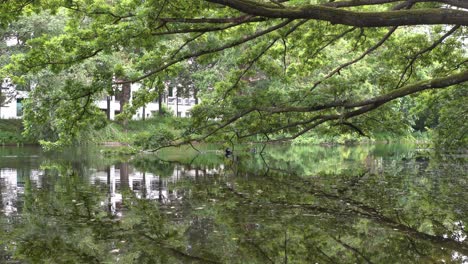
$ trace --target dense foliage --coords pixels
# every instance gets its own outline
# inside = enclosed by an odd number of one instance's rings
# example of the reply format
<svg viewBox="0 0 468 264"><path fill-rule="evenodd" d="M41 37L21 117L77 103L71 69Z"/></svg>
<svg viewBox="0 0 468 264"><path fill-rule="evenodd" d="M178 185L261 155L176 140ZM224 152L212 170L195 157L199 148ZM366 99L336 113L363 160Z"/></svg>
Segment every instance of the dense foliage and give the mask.
<svg viewBox="0 0 468 264"><path fill-rule="evenodd" d="M346 133L356 136L372 136L384 132L404 134L414 130L436 130L438 145L443 146L466 144L467 100L466 83L468 79L466 44L468 17L467 4L462 1L448 0L419 1L373 0L327 2L319 0L305 1L200 0L194 1L132 0L106 1L16 0L2 2L0 8L4 39L17 36L19 47L3 47L8 59L2 58L4 76L8 76L20 85L34 87L25 117L27 131L52 146L68 143L87 129L103 122L104 116L91 104L94 100L131 82L141 82L145 90L135 102L139 106L154 99L161 91L164 81L179 82L202 98L201 104L192 111L193 121L177 139L171 137L164 143L177 144L209 139L269 141L294 139L314 131L334 135ZM42 22L37 26L31 26L33 22ZM136 108L128 107L127 114Z"/></svg>

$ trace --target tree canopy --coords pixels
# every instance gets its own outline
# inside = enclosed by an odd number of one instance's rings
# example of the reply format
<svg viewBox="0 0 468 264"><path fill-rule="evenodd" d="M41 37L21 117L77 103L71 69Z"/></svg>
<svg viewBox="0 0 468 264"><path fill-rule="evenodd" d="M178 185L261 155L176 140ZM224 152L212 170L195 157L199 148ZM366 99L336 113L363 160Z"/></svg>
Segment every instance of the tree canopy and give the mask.
<svg viewBox="0 0 468 264"><path fill-rule="evenodd" d="M351 132L363 135L371 135L380 131L406 131L419 120L427 120L421 126L441 125L441 137L457 130L455 144L466 143L467 108L466 104L468 73L467 42L468 2L460 0L353 0L345 1L297 0L286 1L222 0L174 1L160 0L116 0L112 1L88 0L1 1L0 21L5 30L15 31L14 26L39 14L62 21L63 25L59 30L36 32L38 28L32 28L23 50L10 58L2 73L21 85L34 78L36 98L25 118L31 129L38 124L53 124L55 137L44 138L52 142L63 142L76 135L92 121L99 123L99 111L92 110L92 100L112 91L115 86L133 82L142 82L147 93L157 93L161 90L153 84L188 73L203 102L192 110L193 120L176 144L208 139L220 134L227 140L242 140L269 141L295 139L313 130L335 133ZM61 81L45 82L41 76L59 73ZM67 115L73 109L80 109Z"/></svg>

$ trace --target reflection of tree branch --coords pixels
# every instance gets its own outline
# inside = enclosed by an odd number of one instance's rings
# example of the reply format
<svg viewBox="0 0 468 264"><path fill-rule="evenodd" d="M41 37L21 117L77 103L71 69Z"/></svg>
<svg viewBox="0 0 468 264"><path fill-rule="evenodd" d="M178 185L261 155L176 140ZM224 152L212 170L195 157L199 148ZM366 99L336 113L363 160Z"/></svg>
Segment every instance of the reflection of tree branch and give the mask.
<svg viewBox="0 0 468 264"><path fill-rule="evenodd" d="M299 207L306 210L311 210L324 213L328 213L335 216L338 215L345 215L348 213L356 217L368 219L381 224L401 233L421 240L430 242L459 252L468 256L468 245L465 243L456 241L449 237L446 238L421 232L414 228L397 222L383 214L374 208L361 202L349 198L328 193L325 192L321 189L314 187L314 183L295 175L297 181L291 181L291 177L287 182L282 181L278 184L281 186L285 186L289 184L288 188L293 188L300 192L307 193L317 197L321 196L335 201L340 204L348 203L346 212L329 207L323 207L313 204L300 204L296 203L292 204L287 202L270 202L271 205L275 206ZM269 177L270 181L278 178L273 177ZM311 186L311 189L306 188ZM290 175L294 177L291 173ZM291 184L292 182L296 184Z"/></svg>
<svg viewBox="0 0 468 264"><path fill-rule="evenodd" d="M465 243L461 243L450 238L446 238L421 232L416 229L406 225L396 222L388 217L385 216L379 212L375 209L361 202L356 201L352 199L339 196L332 194L327 194L321 190L309 191L302 189L300 190L308 192L316 196L323 196L334 200L346 202L357 209L350 209L350 211L356 213L360 217L364 216L369 219L385 225L389 227L397 230L403 233L417 238L423 240L429 241L460 252L468 256L468 245ZM313 186L313 183L302 179L303 181L308 183L307 186ZM296 189L300 189L301 187L295 186ZM304 186L305 184L300 185Z"/></svg>
<svg viewBox="0 0 468 264"><path fill-rule="evenodd" d="M202 263L211 263L215 264L222 263L217 261L206 259L202 257L191 255L183 251L161 242L147 234L140 232L141 235L146 238L153 242L157 243L156 244L164 249L168 250L175 256L182 259L201 262Z"/></svg>
<svg viewBox="0 0 468 264"><path fill-rule="evenodd" d="M330 236L333 239L345 248L349 250L350 250L364 259L367 263L372 264L373 262L361 252L357 249L345 243L341 240L340 239L330 235Z"/></svg>
<svg viewBox="0 0 468 264"><path fill-rule="evenodd" d="M407 236L405 237L409 242L409 244L416 253L421 256L428 257L428 256L429 255L425 254L418 249L416 244L414 240Z"/></svg>
<svg viewBox="0 0 468 264"><path fill-rule="evenodd" d="M339 263L336 260L326 254L319 246L313 245L314 248L322 255L331 263Z"/></svg>
<svg viewBox="0 0 468 264"><path fill-rule="evenodd" d="M260 255L270 263L275 263L268 255L259 245L248 239L246 239L245 242L246 243L254 247L260 254Z"/></svg>
<svg viewBox="0 0 468 264"><path fill-rule="evenodd" d="M369 170L367 170L355 177L353 177L349 184L348 184L343 188L338 189L338 192L339 194L343 194L347 191L352 188L364 178L364 176L367 176L369 172Z"/></svg>

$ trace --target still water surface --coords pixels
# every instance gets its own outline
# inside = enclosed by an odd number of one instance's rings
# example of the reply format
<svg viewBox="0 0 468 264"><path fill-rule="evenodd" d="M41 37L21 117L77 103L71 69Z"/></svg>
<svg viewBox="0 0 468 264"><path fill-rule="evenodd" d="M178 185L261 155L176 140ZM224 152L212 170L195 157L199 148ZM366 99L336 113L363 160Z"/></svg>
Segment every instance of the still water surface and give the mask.
<svg viewBox="0 0 468 264"><path fill-rule="evenodd" d="M354 147L298 147L276 146L267 148L262 155L246 149L235 150L234 156L225 157L221 151L207 149L198 155L191 149L170 150L159 154L120 158L103 156L101 149L77 149L60 153L44 153L38 148L0 148L0 263L468 263L468 244L466 226L468 219L468 192L467 157L463 155L434 155L405 145L370 145Z"/></svg>

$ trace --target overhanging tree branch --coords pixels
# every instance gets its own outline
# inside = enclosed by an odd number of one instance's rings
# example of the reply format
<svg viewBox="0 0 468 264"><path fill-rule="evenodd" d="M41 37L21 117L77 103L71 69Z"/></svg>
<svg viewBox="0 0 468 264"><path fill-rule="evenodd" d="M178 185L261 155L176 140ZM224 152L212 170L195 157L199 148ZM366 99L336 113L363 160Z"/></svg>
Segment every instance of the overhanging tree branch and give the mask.
<svg viewBox="0 0 468 264"><path fill-rule="evenodd" d="M346 111L340 114L319 114L309 119L266 130L261 129L251 133L240 135L239 138L244 138L265 133L273 133L293 127L302 127L301 131L291 136L279 138L267 142L272 142L292 140L326 122L337 120L349 123L345 120L358 116L376 109L386 103L398 98L430 89L434 89L445 88L450 86L468 81L468 69L466 71L443 78L439 78L406 86L383 95L353 103L343 101L330 103L311 107L290 107L280 108L272 107L266 108L256 107L242 113L224 122L202 139L205 139L210 136L240 119L250 114L255 111L259 111L272 114L277 114L291 112L297 112L310 113L339 108L352 111Z"/></svg>
<svg viewBox="0 0 468 264"><path fill-rule="evenodd" d="M317 86L327 79L331 78L333 76L341 71L342 69L347 67L361 60L369 54L376 50L377 49L390 38L391 35L396 31L397 27L392 27L386 34L379 42L367 50L363 53L357 58L351 61L345 63L339 66L330 72L323 78L319 81L315 82L310 90L314 90Z"/></svg>
<svg viewBox="0 0 468 264"><path fill-rule="evenodd" d="M196 51L182 56L173 60L167 61L161 66L154 70L150 71L143 75L139 77L129 81L125 81L115 82L115 84L119 84L137 82L164 70L173 65L185 60L192 58L197 57L208 54L214 53L234 47L252 40L267 34L283 27L292 22L292 20L286 20L276 25L242 38L234 41L230 43L217 47L203 50Z"/></svg>
<svg viewBox="0 0 468 264"><path fill-rule="evenodd" d="M424 54L433 50L434 49L443 42L446 38L450 36L461 27L457 25L453 27L448 31L448 32L441 37L430 46L418 52L413 56L412 57L409 63L407 64L400 77L400 79L396 87L400 87L400 86L405 84L406 82L411 76L413 66L417 59ZM411 69L410 73L404 81L405 76L409 69Z"/></svg>
<svg viewBox="0 0 468 264"><path fill-rule="evenodd" d="M364 12L352 11L317 5L307 5L300 7L291 7L281 8L270 6L261 5L257 2L250 0L206 0L206 1L226 6L250 15L272 18L305 19L311 19L327 21L333 24L340 24L359 27L392 27L396 26L449 24L460 25L468 25L468 11L441 8L406 10L378 12Z"/></svg>

